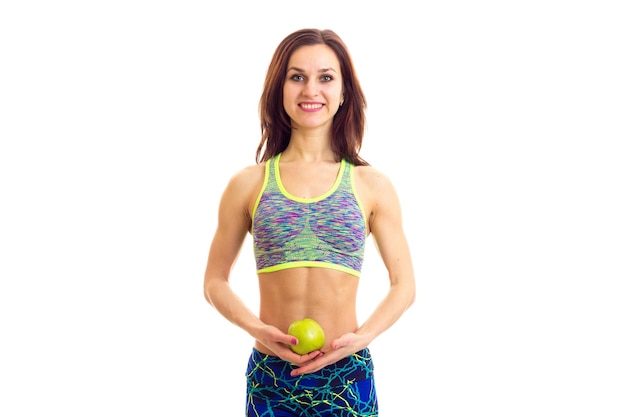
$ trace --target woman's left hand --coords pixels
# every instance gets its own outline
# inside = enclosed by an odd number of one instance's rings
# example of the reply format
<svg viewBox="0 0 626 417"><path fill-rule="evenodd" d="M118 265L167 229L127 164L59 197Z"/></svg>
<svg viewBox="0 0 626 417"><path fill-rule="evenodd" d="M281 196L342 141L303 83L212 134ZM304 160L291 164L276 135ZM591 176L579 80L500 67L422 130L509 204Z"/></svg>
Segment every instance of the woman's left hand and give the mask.
<svg viewBox="0 0 626 417"><path fill-rule="evenodd" d="M347 333L334 340L331 344L330 349L325 351L314 359L304 364L291 372L291 376L298 376L303 374L315 372L352 354L361 350L367 346L367 341L362 337L354 333Z"/></svg>

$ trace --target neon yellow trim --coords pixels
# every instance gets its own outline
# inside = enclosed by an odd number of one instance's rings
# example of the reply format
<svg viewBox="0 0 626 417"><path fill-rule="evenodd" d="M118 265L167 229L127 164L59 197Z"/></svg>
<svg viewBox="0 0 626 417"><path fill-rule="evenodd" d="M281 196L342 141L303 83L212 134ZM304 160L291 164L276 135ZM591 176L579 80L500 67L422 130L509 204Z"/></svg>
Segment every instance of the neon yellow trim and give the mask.
<svg viewBox="0 0 626 417"><path fill-rule="evenodd" d="M281 154L276 156L274 163L274 171L276 180L278 187L282 193L285 197L298 202L305 203L311 203L323 200L330 195L339 187L344 171L346 167L346 162L342 159L340 166L340 168L334 183L330 190L321 195L317 197L309 198L303 198L295 196L291 194L287 191L283 185L280 174L279 169L279 161Z"/></svg>
<svg viewBox="0 0 626 417"><path fill-rule="evenodd" d="M367 217L365 211L358 193L357 192L354 178L355 172L355 167L351 163L349 173L351 186L354 197L360 209L362 216L363 224L365 228L366 232L366 238L369 233L367 222Z"/></svg>
<svg viewBox="0 0 626 417"><path fill-rule="evenodd" d="M360 272L353 269L342 266L319 261L294 261L257 270L257 274L273 272L281 270L294 268L305 267L313 267L330 269L339 271L347 273L356 277L360 277Z"/></svg>
<svg viewBox="0 0 626 417"><path fill-rule="evenodd" d="M265 163L265 167L264 180L261 189L257 196L252 212L251 230L252 236L254 233L254 219L260 200L267 185L268 184L269 174L270 169L269 166L270 161L269 160Z"/></svg>

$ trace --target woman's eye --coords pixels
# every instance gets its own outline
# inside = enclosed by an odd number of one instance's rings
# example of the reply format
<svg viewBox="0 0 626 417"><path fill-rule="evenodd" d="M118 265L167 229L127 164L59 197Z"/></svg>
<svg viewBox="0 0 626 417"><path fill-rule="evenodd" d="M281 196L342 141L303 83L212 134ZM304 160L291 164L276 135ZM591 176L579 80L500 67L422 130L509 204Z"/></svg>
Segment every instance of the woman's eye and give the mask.
<svg viewBox="0 0 626 417"><path fill-rule="evenodd" d="M325 75L321 77L322 81L327 82L332 81L333 79L333 77L329 75Z"/></svg>
<svg viewBox="0 0 626 417"><path fill-rule="evenodd" d="M291 77L292 80L297 81L303 81L304 79L303 75L297 74Z"/></svg>

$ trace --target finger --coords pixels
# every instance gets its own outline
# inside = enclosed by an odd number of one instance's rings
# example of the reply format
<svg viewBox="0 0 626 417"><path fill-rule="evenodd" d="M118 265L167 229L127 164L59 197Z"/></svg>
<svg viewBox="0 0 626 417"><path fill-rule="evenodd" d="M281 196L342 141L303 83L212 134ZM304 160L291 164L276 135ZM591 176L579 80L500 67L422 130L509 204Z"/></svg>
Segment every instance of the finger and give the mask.
<svg viewBox="0 0 626 417"><path fill-rule="evenodd" d="M296 337L288 335L283 335L280 339L279 341L285 344L290 345L294 345L294 346L298 344L298 340Z"/></svg>
<svg viewBox="0 0 626 417"><path fill-rule="evenodd" d="M348 340L347 338L342 336L342 337L339 338L334 340L331 344L331 348L334 350L336 350L340 348L348 346L349 341Z"/></svg>
<svg viewBox="0 0 626 417"><path fill-rule="evenodd" d="M288 360L295 366L301 367L306 365L310 363L314 360L323 355L323 352L319 351L314 351L304 355L300 355L295 353L289 354L292 359Z"/></svg>
<svg viewBox="0 0 626 417"><path fill-rule="evenodd" d="M326 356L322 352L316 358L305 363L301 366L291 371L291 376L297 376L308 373L315 372L327 365L330 362L322 357Z"/></svg>

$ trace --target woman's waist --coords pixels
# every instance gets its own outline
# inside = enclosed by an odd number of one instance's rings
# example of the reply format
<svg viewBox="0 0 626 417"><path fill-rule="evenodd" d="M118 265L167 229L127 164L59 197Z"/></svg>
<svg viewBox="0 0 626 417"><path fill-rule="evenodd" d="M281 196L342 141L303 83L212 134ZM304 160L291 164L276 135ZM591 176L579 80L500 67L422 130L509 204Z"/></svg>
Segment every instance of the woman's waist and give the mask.
<svg viewBox="0 0 626 417"><path fill-rule="evenodd" d="M255 389L260 389L265 386L273 387L274 390L282 387L292 389L296 387L303 389L343 385L372 377L374 368L369 349L365 348L333 364L327 366L311 374L305 374L295 377L290 376L291 370L295 369L295 366L277 357L263 352L255 348L250 357L247 370L247 379L254 382Z"/></svg>

